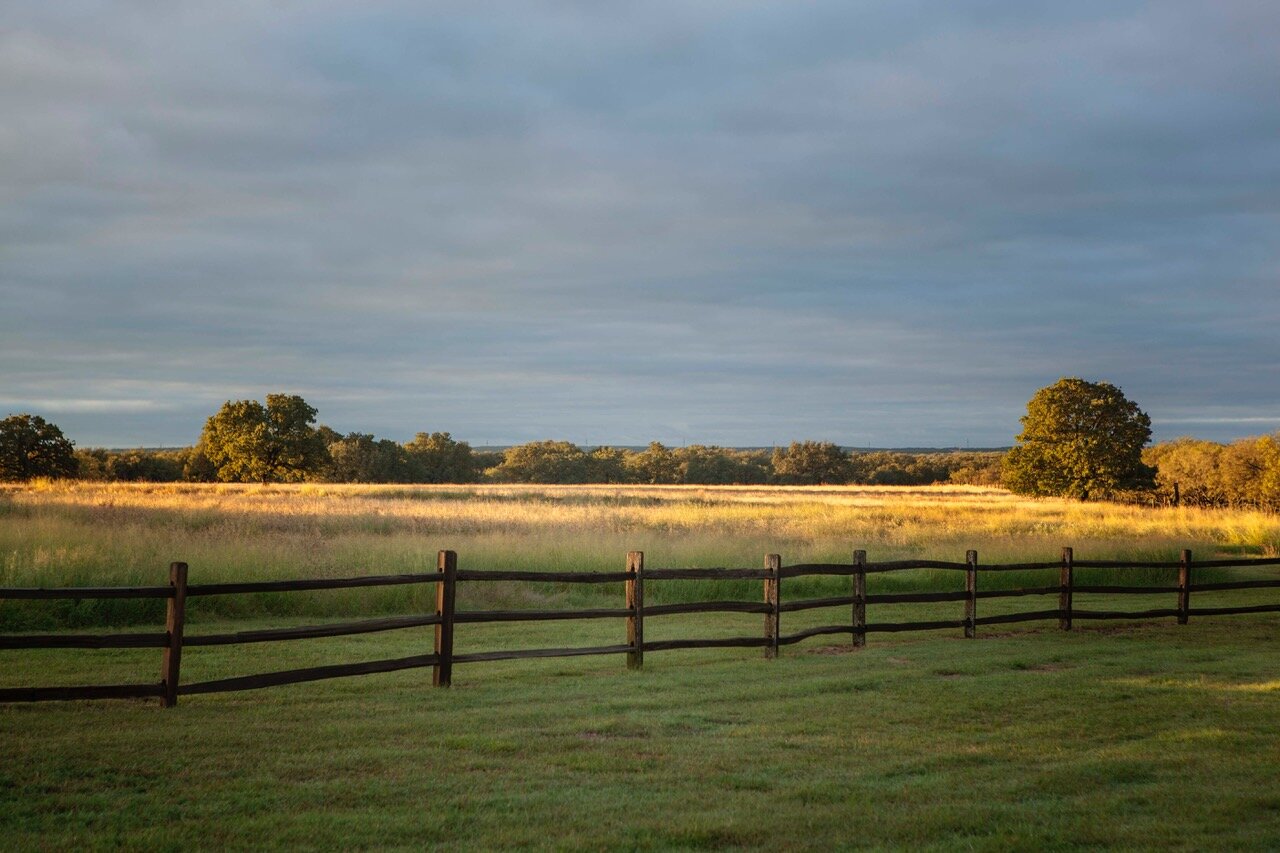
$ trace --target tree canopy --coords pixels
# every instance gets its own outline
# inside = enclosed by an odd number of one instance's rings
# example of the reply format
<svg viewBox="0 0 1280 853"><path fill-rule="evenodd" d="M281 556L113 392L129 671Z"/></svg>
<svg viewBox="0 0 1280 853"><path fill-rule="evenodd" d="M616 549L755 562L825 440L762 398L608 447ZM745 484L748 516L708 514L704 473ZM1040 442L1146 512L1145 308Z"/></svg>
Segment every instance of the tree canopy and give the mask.
<svg viewBox="0 0 1280 853"><path fill-rule="evenodd" d="M1066 496L1084 500L1106 497L1123 490L1152 487L1154 471L1142 462L1142 450L1151 437L1150 418L1115 385L1070 377L1038 390L1028 403L1027 414L1021 420L1023 429L1004 461L1003 478L1005 485L1016 493L1041 496Z"/></svg>
<svg viewBox="0 0 1280 853"><path fill-rule="evenodd" d="M328 452L319 433L313 426L317 412L298 395L268 394L264 405L255 400L227 401L218 412L207 420L201 439L201 451L215 467L219 480L245 482L296 482L321 469L328 461Z"/></svg>
<svg viewBox="0 0 1280 853"><path fill-rule="evenodd" d="M58 427L39 416L23 413L0 420L0 480L26 481L36 477L75 477L78 469L73 443L65 437Z"/></svg>

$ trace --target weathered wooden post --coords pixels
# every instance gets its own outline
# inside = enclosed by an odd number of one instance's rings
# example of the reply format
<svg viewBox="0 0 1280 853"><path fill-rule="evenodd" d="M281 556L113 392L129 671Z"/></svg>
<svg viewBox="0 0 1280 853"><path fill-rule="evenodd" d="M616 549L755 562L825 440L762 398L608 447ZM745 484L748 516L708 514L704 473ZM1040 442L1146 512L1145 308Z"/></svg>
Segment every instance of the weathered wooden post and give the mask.
<svg viewBox="0 0 1280 853"><path fill-rule="evenodd" d="M855 550L853 560L855 569L853 576L853 603L852 610L853 632L853 647L863 647L866 643L866 550Z"/></svg>
<svg viewBox="0 0 1280 853"><path fill-rule="evenodd" d="M1181 553L1178 582L1178 613L1177 620L1178 624L1187 624L1189 619L1189 605L1192 553L1189 549L1184 549Z"/></svg>
<svg viewBox="0 0 1280 853"><path fill-rule="evenodd" d="M781 557L776 554L768 554L765 559L765 566L771 575L764 580L764 596L766 604L770 605L771 609L765 616L765 637L769 642L764 648L765 657L771 659L777 657L778 653Z"/></svg>
<svg viewBox="0 0 1280 853"><path fill-rule="evenodd" d="M968 595L966 599L964 637L973 639L976 635L977 570L977 551L969 550L966 555L966 591Z"/></svg>
<svg viewBox="0 0 1280 853"><path fill-rule="evenodd" d="M438 568L439 578L436 589L436 615L440 617L440 622L435 625L435 637L434 652L437 657L437 662L433 668L433 685L437 687L450 687L453 652L456 591L457 556L453 551L443 550L438 553Z"/></svg>
<svg viewBox="0 0 1280 853"><path fill-rule="evenodd" d="M1059 623L1060 630L1072 630L1073 591L1074 584L1073 579L1073 548L1065 546L1062 550L1062 562L1060 570Z"/></svg>
<svg viewBox="0 0 1280 853"><path fill-rule="evenodd" d="M185 618L185 603L188 581L188 565L183 562L172 562L169 571L169 582L173 592L167 601L166 626L168 642L163 651L162 657L163 707L174 707L177 703L178 690L180 679L180 668Z"/></svg>
<svg viewBox="0 0 1280 853"><path fill-rule="evenodd" d="M626 571L629 576L625 583L626 608L631 612L627 617L627 642L631 649L627 654L627 665L629 669L641 669L643 665L643 577L644 555L642 551L632 551L627 554Z"/></svg>

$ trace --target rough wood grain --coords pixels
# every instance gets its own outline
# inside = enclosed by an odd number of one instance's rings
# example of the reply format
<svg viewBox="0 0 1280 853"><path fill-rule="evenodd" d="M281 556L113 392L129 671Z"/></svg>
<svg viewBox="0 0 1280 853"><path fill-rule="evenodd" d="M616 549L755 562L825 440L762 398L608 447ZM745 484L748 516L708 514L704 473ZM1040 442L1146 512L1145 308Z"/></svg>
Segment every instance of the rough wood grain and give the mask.
<svg viewBox="0 0 1280 853"><path fill-rule="evenodd" d="M627 554L626 568L629 578L626 582L625 601L628 614L626 618L627 642L630 649L627 654L627 665L629 669L639 669L643 668L644 636L643 626L644 612L644 554L639 551L632 551Z"/></svg>
<svg viewBox="0 0 1280 853"><path fill-rule="evenodd" d="M169 640L162 654L162 682L165 688L163 703L165 707L174 707L177 703L185 617L185 604L188 582L188 565L183 562L175 562L170 564L170 585L173 590L173 595L167 599L166 630Z"/></svg>

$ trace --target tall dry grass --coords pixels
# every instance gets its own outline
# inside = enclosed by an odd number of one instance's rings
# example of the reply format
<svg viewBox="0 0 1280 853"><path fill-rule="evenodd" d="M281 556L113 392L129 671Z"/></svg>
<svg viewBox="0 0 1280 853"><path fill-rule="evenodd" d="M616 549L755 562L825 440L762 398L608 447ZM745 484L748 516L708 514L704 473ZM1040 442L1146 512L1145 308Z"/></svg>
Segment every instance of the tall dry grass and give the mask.
<svg viewBox="0 0 1280 853"><path fill-rule="evenodd" d="M990 563L1056 559L1062 545L1073 545L1079 558L1174 559L1179 549L1191 546L1200 557L1243 554L1272 556L1280 552L1280 517L1258 512L1137 507L1114 504L1022 499L998 489L974 487L426 486L282 486L48 483L0 488L0 587L162 583L169 561L186 561L196 582L431 571L439 548L457 550L463 568L617 570L629 549L645 550L649 566L758 566L766 552L782 553L785 562L847 561L853 548L866 548L872 561L913 557L960 560L970 547ZM425 608L430 604L426 587L398 587L361 591L206 599L193 602L193 616L203 613L342 613ZM155 602L0 603L0 625L96 624L154 619ZM598 589L487 585L465 593L479 604L512 606L601 595ZM653 590L656 597L758 596L755 586L668 584ZM949 576L921 573L876 580L890 586L931 586L955 581ZM826 591L831 579L793 581L793 594Z"/></svg>

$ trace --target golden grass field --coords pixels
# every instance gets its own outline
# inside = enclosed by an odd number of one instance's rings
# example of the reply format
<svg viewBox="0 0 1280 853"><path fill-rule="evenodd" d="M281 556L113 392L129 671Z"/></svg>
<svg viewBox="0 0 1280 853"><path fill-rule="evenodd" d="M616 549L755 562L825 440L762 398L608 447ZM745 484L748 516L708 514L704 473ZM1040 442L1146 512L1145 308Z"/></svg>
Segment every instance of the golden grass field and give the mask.
<svg viewBox="0 0 1280 853"><path fill-rule="evenodd" d="M766 552L781 553L785 562L846 560L855 548L867 549L871 561L911 557L962 560L966 549L977 549L982 562L1052 560L1069 544L1080 558L1172 559L1186 546L1201 557L1228 555L1275 556L1280 550L1280 517L1255 511L1155 508L1049 499L1024 500L1000 489L976 487L414 486L108 484L48 482L0 488L0 586L155 583L172 560L189 562L193 579L205 581L432 570L437 549L457 550L462 567L618 570L628 550L644 550L650 566L757 566Z"/></svg>

